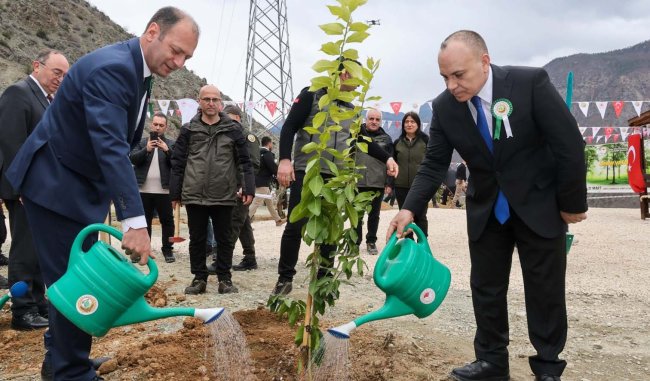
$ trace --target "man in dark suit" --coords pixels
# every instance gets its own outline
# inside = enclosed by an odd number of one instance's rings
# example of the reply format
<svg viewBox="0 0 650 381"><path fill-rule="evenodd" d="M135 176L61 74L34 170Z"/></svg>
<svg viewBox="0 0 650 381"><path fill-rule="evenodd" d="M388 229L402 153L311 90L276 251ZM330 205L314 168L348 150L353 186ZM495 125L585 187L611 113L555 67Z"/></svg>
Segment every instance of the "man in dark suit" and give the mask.
<svg viewBox="0 0 650 381"><path fill-rule="evenodd" d="M452 370L451 377L457 380L509 380L507 291L513 251L517 245L523 275L530 341L538 353L528 359L536 380L559 380L567 362L558 358L565 344L567 333L565 290L566 263L565 234L568 224L586 219L586 176L582 139L574 119L543 69L491 65L486 45L480 35L471 31L457 31L442 43L438 58L440 72L448 88L433 101L433 115L427 152L402 209L391 222L388 232L402 234L405 226L426 204L436 190L448 168L454 148L464 158L472 177L466 193L467 223L471 264L471 289L477 328L474 343L476 362Z"/></svg>
<svg viewBox="0 0 650 381"><path fill-rule="evenodd" d="M79 59L58 91L56 101L48 108L39 124L18 153L6 175L14 189L21 195L32 230L40 233L35 243L45 284L49 287L66 272L72 242L81 229L89 224L103 222L112 200L123 230L122 248L129 254L140 257L140 264L144 265L152 255L145 217L136 179L128 154L141 139L152 73L164 77L183 66L195 50L199 35L198 26L189 15L173 7L165 7L155 13L141 37L101 48ZM42 371L51 366L55 380L83 380L102 379L97 376L88 358L91 346L91 336L80 330L50 305L50 339L46 338L47 351ZM95 235L85 242L85 250L96 240Z"/></svg>
<svg viewBox="0 0 650 381"><path fill-rule="evenodd" d="M7 88L0 97L0 172L0 196L8 208L11 239L8 274L9 285L23 280L30 286L25 296L12 298L12 328L20 330L28 330L48 327L47 303L44 295L45 289L25 210L19 199L19 193L13 190L4 175L19 149L37 125L60 85L69 68L68 62L62 54L53 50L41 51L32 63L32 73L24 79Z"/></svg>

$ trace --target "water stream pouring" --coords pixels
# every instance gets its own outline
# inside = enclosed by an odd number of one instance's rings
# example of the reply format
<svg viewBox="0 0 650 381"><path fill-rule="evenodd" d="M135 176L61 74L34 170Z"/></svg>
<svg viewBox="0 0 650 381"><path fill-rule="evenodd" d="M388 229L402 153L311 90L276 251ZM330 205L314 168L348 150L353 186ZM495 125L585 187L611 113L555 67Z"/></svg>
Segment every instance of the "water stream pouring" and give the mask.
<svg viewBox="0 0 650 381"><path fill-rule="evenodd" d="M9 292L0 298L0 310L4 306L9 299L13 297L21 297L25 295L28 289L27 283L23 281L19 281L12 285Z"/></svg>
<svg viewBox="0 0 650 381"><path fill-rule="evenodd" d="M406 227L413 229L417 235L418 243L411 239L398 240L396 233L393 234L376 262L373 276L375 284L386 293L386 302L380 309L359 317L348 323L327 331L337 338L348 339L351 331L361 325L372 321L413 314L419 318L423 318L432 314L440 305L446 296L451 280L451 273L449 269L434 258L428 245L426 235L414 224L410 224Z"/></svg>
<svg viewBox="0 0 650 381"><path fill-rule="evenodd" d="M51 303L69 320L82 330L91 335L100 337L106 334L110 328L175 316L191 316L199 318L207 324L217 319L224 312L223 308L200 309L190 308L153 308L145 301L144 296L157 280L158 269L153 259L149 258L148 262L149 274L145 275L123 254L103 241L97 241L86 253L82 249L82 244L88 235L101 231L108 233L121 241L122 233L112 227L102 224L92 224L81 230L72 244L67 272L47 290L47 295Z"/></svg>

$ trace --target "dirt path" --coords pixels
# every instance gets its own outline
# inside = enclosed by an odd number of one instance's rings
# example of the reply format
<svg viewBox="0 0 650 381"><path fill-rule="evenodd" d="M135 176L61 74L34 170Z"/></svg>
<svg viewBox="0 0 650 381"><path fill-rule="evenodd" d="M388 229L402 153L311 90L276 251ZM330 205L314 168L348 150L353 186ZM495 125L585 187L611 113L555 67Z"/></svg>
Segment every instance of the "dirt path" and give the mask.
<svg viewBox="0 0 650 381"><path fill-rule="evenodd" d="M650 380L650 288L647 283L650 278L650 222L640 221L636 209L592 209L586 222L571 228L577 240L569 255L567 282L567 300L569 311L569 337L563 356L569 364L562 379L584 381L607 380ZM432 316L421 320L411 316L371 323L354 331L350 341L351 379L356 380L444 380L451 369L473 359L474 321L469 288L469 264L464 211L429 208L430 245L435 256L452 270L452 286L445 302ZM170 265L158 260L160 271L158 286L166 296L167 305L222 306L233 312L244 329L255 363L256 376L260 380L291 380L295 348L291 342L293 330L257 308L263 306L276 280L281 228L263 219L254 223L259 270L249 272L234 272L233 281L241 290L237 295L217 295L215 278L210 277L207 294L186 297L181 293L191 280L186 242L176 246L177 262ZM172 318L159 321L116 329L96 341L93 353L113 356L117 362L114 371L106 375L107 380L201 379L212 380L209 361L205 360L206 335L182 318ZM42 356L41 332L16 332L9 328L10 314L6 308L0 312L0 380L37 380ZM519 263L515 255L509 293L511 374L513 380L532 380L526 359L533 351L527 337L525 309ZM342 285L340 301L324 318L331 325L346 322L383 304L384 295L374 286L371 276L376 257L366 255L364 243L361 250L369 268L365 276L353 279L353 285ZM300 265L294 283L293 297L304 297L306 272ZM382 211L380 227L381 235L397 210ZM125 353L146 358L140 363L125 359ZM159 228L154 228L154 247L160 249ZM241 248L238 244L235 250L235 264L241 257ZM302 247L301 264L309 250ZM6 275L6 266L0 272Z"/></svg>

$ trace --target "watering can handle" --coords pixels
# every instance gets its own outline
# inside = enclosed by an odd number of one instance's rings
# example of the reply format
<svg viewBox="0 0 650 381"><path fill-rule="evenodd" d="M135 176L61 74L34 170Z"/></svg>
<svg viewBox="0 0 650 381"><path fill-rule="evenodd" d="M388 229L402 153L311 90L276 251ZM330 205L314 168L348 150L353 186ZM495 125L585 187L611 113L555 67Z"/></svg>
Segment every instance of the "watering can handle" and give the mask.
<svg viewBox="0 0 650 381"><path fill-rule="evenodd" d="M81 259L82 253L86 253L82 249L82 245L88 235L101 231L105 232L111 235L121 241L123 237L123 233L111 226L99 223L89 225L80 231L74 241L71 250L68 267L73 267L75 263ZM149 258L147 264L149 268L149 273L147 276L148 283L151 287L156 281L158 276L158 269L152 258Z"/></svg>
<svg viewBox="0 0 650 381"><path fill-rule="evenodd" d="M431 254L432 255L430 248L428 244L427 238L423 231L414 223L409 223L406 228L410 228L414 231L418 238L417 244L427 253Z"/></svg>

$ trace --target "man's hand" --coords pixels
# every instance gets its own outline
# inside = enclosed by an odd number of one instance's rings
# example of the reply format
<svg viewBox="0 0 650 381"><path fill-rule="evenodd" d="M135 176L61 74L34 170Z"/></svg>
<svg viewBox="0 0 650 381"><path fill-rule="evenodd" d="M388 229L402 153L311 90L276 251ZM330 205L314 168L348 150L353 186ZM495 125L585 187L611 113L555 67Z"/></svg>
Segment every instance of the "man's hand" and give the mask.
<svg viewBox="0 0 650 381"><path fill-rule="evenodd" d="M282 159L279 163L277 174L277 178L279 185L285 187L289 187L291 182L295 180L295 175L293 166L290 159Z"/></svg>
<svg viewBox="0 0 650 381"><path fill-rule="evenodd" d="M172 207L174 210L177 206L178 205L179 207L183 205L182 204L180 200L172 200Z"/></svg>
<svg viewBox="0 0 650 381"><path fill-rule="evenodd" d="M139 265L146 265L149 257L156 259L151 250L151 245L149 236L146 228L135 229L131 228L123 234L122 243L122 249L125 249L126 254L132 258L140 257Z"/></svg>
<svg viewBox="0 0 650 381"><path fill-rule="evenodd" d="M254 196L252 195L242 195L241 198L243 205L250 205L252 202L254 198Z"/></svg>
<svg viewBox="0 0 650 381"><path fill-rule="evenodd" d="M157 144L157 140L153 140L149 139L147 142L146 148L147 152L152 152L154 148L155 148Z"/></svg>
<svg viewBox="0 0 650 381"><path fill-rule="evenodd" d="M158 138L156 142L156 146L162 150L163 152L167 152L169 149L169 147L167 145L162 139Z"/></svg>
<svg viewBox="0 0 650 381"><path fill-rule="evenodd" d="M586 213L569 213L560 211L561 217L567 224L577 223L587 219L587 217Z"/></svg>
<svg viewBox="0 0 650 381"><path fill-rule="evenodd" d="M387 195L390 195L392 193L392 189L391 186L386 185L384 189L384 193Z"/></svg>
<svg viewBox="0 0 650 381"><path fill-rule="evenodd" d="M392 233L396 231L398 237L402 237L406 233L407 235L408 231L405 232L404 229L408 224L414 221L414 215L410 210L403 209L398 212L398 214L390 221L386 236L386 242L391 238Z"/></svg>
<svg viewBox="0 0 650 381"><path fill-rule="evenodd" d="M394 160L391 156L386 163L387 170L387 174L388 176L397 177L399 172L399 169L398 165L395 160Z"/></svg>

